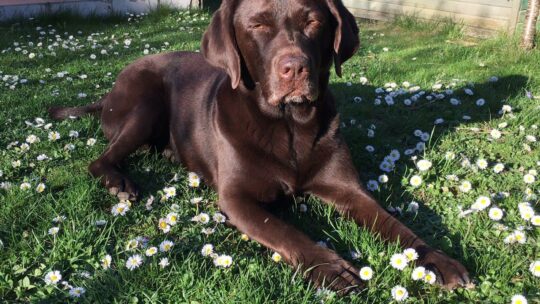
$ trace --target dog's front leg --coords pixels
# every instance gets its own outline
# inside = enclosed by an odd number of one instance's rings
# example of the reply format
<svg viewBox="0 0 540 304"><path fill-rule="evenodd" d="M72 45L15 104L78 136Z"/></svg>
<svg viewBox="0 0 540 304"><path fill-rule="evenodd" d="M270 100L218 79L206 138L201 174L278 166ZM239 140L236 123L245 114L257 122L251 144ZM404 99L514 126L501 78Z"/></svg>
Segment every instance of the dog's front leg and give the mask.
<svg viewBox="0 0 540 304"><path fill-rule="evenodd" d="M285 262L295 267L300 267L306 277L312 281L318 286L324 286L345 293L362 286L362 282L359 278L358 270L348 262L329 249L319 246L304 234L267 211L255 200L249 199L249 193L220 193L219 207L226 214L231 225L266 247L280 254Z"/></svg>
<svg viewBox="0 0 540 304"><path fill-rule="evenodd" d="M403 248L414 248L419 254L418 264L432 270L436 273L438 282L448 288L452 288L470 283L468 271L457 261L450 258L439 250L435 250L429 246L419 237L403 224L391 215L375 201L359 183L357 174L347 149L343 147L336 152L323 167L307 187L309 192L321 198L324 202L334 205L339 212L346 217L354 220L357 224L381 235L383 239L392 242L399 242Z"/></svg>

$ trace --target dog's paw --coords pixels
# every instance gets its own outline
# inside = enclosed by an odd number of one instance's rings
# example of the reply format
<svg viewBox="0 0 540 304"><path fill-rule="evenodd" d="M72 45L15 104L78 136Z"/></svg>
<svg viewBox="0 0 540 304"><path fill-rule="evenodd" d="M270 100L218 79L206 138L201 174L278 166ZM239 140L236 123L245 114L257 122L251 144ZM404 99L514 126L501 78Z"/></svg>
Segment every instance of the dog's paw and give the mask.
<svg viewBox="0 0 540 304"><path fill-rule="evenodd" d="M359 275L359 270L352 265L352 264L333 253L322 254L316 258L306 270L307 276L318 287L323 287L331 289L341 294L347 294L351 292L357 292L363 289L365 286Z"/></svg>
<svg viewBox="0 0 540 304"><path fill-rule="evenodd" d="M107 180L106 185L110 194L118 197L119 200L126 200L135 201L138 199L139 191L137 185L133 182L127 178L123 177L111 180Z"/></svg>
<svg viewBox="0 0 540 304"><path fill-rule="evenodd" d="M451 289L459 287L467 287L471 286L471 282L468 271L466 269L461 263L449 257L441 251L432 249L425 253L417 263L432 271L436 274L438 283L446 288Z"/></svg>

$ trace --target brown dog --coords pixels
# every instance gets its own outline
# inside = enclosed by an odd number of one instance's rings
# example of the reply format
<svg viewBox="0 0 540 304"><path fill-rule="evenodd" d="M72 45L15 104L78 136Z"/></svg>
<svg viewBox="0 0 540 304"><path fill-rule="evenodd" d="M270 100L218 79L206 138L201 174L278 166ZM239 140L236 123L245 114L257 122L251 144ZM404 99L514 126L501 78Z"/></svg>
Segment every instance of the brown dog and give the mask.
<svg viewBox="0 0 540 304"><path fill-rule="evenodd" d="M179 52L147 56L131 64L121 72L111 92L95 104L76 108L54 108L50 110L51 116L58 119L100 111L103 130L110 143L103 155L88 167L92 175L99 178L110 191L125 198L136 199L138 192L136 185L118 169L122 160L143 145L151 145L159 150L170 149L182 164L199 175L219 193L219 206L234 226L265 246L281 254L285 261L293 266L307 270L306 275L315 282L343 292L362 285L357 269L334 252L318 245L302 233L265 210L262 205L279 200L284 195L312 194L335 206L343 215L376 232L389 241L397 241L405 248L415 248L420 255L417 263L435 271L440 283L450 288L470 282L467 271L460 263L431 248L410 230L386 212L361 186L347 147L338 130L339 122L333 98L327 87L332 62L339 76L341 64L354 54L359 44L357 23L339 0L225 0L215 14L202 42L202 54Z"/></svg>

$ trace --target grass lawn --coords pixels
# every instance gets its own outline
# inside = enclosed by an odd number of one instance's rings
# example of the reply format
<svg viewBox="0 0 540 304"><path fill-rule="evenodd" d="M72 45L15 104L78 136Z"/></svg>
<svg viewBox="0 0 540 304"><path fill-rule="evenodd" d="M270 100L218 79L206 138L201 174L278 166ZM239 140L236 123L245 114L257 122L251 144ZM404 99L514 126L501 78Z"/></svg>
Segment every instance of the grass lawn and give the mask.
<svg viewBox="0 0 540 304"><path fill-rule="evenodd" d="M301 273L271 259L273 253L253 241L244 240L239 232L211 219L216 212L216 194L205 186L189 187L187 171L158 155L141 151L131 157L124 167L143 188L143 201L133 204L125 216L114 216L110 210L118 202L87 173L87 166L107 145L95 116L53 123L45 112L50 105L77 105L93 102L110 90L116 76L124 66L147 53L198 49L200 38L211 17L205 13L163 11L140 17L83 20L67 15L0 25L0 239L0 302L167 303L386 303L392 301L391 289L398 284L408 289L408 303L509 303L513 295L524 295L530 303L540 303L540 274L529 266L540 259L540 230L538 226L539 203L540 129L540 52L522 53L513 38L501 37L483 41L462 37L458 26L443 22L422 24L406 18L390 24L361 23L361 51L344 65L344 78L332 77L330 86L339 100L343 131L365 184L372 188L374 196L430 244L462 262L469 269L477 287L450 292L411 278L413 264L401 271L390 267L390 256L401 251L395 244L386 244L373 235L338 217L332 209L311 198L299 198L296 205L276 211L318 241L322 241L358 266L370 266L375 273L363 292L345 297L314 288L302 280ZM215 267L212 258L201 255L201 247L211 243L216 254L231 255L233 262L229 268ZM158 220L175 211L179 220L166 235L158 227ZM147 258L146 249L159 246L166 239L175 243L171 250ZM145 258L141 266L131 271L125 262L136 253ZM47 273L57 270L65 283L46 284ZM85 292L79 299L70 296L70 287L83 287ZM191 220L202 211L210 216L209 224ZM177 194L161 202L165 187L174 187ZM111 268L103 269L101 261L108 254L112 259ZM409 181L416 174L423 180L416 188ZM150 211L146 204L150 196L156 197ZM503 211L502 219L495 221L497 208ZM169 266L160 267L161 258L168 258ZM202 201L195 204L190 200L200 197Z"/></svg>

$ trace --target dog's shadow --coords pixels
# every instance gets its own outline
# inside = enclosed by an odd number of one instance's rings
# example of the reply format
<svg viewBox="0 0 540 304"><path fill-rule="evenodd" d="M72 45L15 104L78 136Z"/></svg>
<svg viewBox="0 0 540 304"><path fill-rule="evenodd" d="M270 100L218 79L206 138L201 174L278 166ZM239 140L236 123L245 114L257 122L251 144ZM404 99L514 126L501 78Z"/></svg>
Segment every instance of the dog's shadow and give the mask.
<svg viewBox="0 0 540 304"><path fill-rule="evenodd" d="M527 78L520 75L503 76L497 80L454 87L452 95L438 100L434 98L430 101L425 98L433 94L445 93L445 89L437 90L424 90L425 94L410 106L403 105L403 101L415 94L409 93L394 98L395 105L390 106L385 103L384 94L375 92L378 86L342 83L331 83L330 87L336 98L341 119L341 130L350 148L354 163L360 174L360 182L365 185L368 180L377 180L379 175L386 174L390 177L390 181L373 194L384 207L402 207L403 212L394 214L430 245L463 262L474 277L475 261L463 255L462 235L449 232L439 212L432 209L438 202L415 200L420 206L417 214L405 212L407 205L414 198L404 188L401 183L406 167L415 166L409 158L415 154L420 160L424 154L417 152L410 156L403 155L405 150L413 148L421 140L412 133L417 129L432 135L426 144L429 150L435 148L443 138L461 127L471 124L486 122L501 117L500 111L506 100L524 94ZM349 252L359 248L349 240L341 239L345 235L339 232L335 225L340 225L337 212L325 206L317 200L300 198L292 208L288 205L279 205L274 211L308 234L312 239L326 241L330 247L336 249L342 256L350 258ZM387 174L379 169L379 164L394 148L401 152L401 158L396 164L396 170ZM305 203L315 210L308 213L309 216L302 215L297 206L301 203ZM457 98L461 105L452 105L449 98ZM463 91L468 87L475 93L472 97ZM475 102L481 98L485 100L485 104L479 107ZM366 135L369 129L374 130L375 136L371 138ZM375 147L375 152L366 151L367 144ZM374 105L375 98L381 97L381 105ZM435 125L435 120L443 118L444 122ZM464 151L452 151L457 155Z"/></svg>

